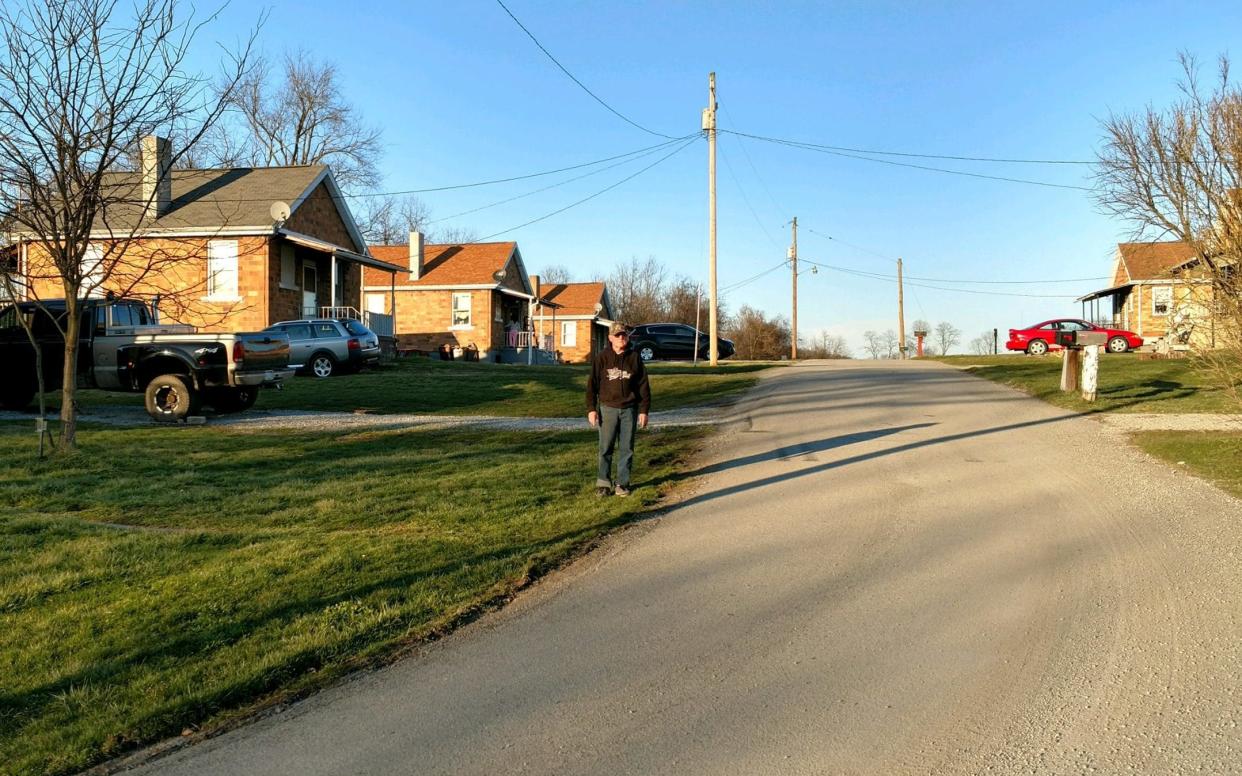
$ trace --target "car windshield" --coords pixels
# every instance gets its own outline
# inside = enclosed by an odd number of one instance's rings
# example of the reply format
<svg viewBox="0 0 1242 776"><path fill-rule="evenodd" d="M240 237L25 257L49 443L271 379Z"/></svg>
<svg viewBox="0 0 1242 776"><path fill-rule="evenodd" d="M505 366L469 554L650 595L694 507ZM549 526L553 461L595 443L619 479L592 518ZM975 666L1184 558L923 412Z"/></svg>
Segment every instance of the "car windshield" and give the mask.
<svg viewBox="0 0 1242 776"><path fill-rule="evenodd" d="M352 319L345 319L340 322L351 335L360 336L366 336L372 334L370 330L359 322Z"/></svg>

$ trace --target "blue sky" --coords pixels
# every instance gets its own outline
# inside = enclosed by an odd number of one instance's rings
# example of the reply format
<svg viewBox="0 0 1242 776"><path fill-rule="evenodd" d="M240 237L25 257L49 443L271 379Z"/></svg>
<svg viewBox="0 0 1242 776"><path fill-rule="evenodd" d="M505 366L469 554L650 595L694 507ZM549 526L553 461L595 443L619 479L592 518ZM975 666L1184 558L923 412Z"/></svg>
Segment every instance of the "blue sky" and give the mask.
<svg viewBox="0 0 1242 776"><path fill-rule="evenodd" d="M1103 117L1173 100L1181 49L1200 56L1209 76L1217 55L1242 50L1242 2L906 3L553 2L506 0L506 5L573 74L620 113L654 131L678 137L698 131L710 70L717 72L720 129L843 147L930 154L1074 160L1093 160ZM781 263L789 241L788 220L799 217L801 258L888 275L901 255L907 277L945 279L930 286L990 291L980 294L907 286L906 320L950 321L970 337L1080 310L1072 300L996 293L1077 295L1108 284L1100 280L981 287L957 281L1106 277L1116 241L1128 238L1128 226L1100 214L1086 192L964 177L843 158L722 134L718 157L719 281L722 288ZM607 112L557 69L493 0L455 3L273 3L260 46L272 54L300 46L337 64L346 93L368 122L382 129L386 146L384 190L428 188L536 172L600 159L663 142ZM530 270L564 264L580 279L606 274L618 261L654 256L676 273L707 282L707 148L700 140L650 170L578 207L498 238L517 240ZM839 332L859 354L863 330L897 328L894 283L823 269L800 279L800 332ZM449 222L485 236L547 214L611 185L660 158L651 156ZM437 217L445 217L582 175L586 169L509 184L421 195ZM1090 167L888 159L1070 185L1089 185ZM746 304L787 316L790 305L790 272L780 269L725 295L730 309ZM253 20L256 7L234 4L206 34L227 40Z"/></svg>

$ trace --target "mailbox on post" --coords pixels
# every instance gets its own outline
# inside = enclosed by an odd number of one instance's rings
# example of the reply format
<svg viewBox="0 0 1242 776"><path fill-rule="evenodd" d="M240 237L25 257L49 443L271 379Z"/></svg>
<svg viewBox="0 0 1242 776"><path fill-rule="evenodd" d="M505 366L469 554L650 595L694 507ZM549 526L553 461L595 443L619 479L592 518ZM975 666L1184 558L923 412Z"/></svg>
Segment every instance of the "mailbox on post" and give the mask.
<svg viewBox="0 0 1242 776"><path fill-rule="evenodd" d="M1105 346L1108 338L1107 332L1101 331L1079 331L1075 333L1075 344L1080 347L1095 345L1100 346Z"/></svg>

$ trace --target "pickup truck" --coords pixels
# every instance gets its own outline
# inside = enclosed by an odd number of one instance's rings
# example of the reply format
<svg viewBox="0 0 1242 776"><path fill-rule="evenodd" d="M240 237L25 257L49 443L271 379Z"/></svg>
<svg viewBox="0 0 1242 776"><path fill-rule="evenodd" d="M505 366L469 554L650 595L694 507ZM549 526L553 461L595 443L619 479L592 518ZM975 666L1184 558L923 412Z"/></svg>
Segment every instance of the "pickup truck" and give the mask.
<svg viewBox="0 0 1242 776"><path fill-rule="evenodd" d="M159 325L158 310L142 300L129 298L81 299L81 322L76 373L78 387L144 393L146 410L156 421L177 421L197 413L205 403L219 412L240 412L254 405L260 387L277 387L294 373L288 365L290 348L287 335L272 332L205 334L185 325ZM61 388L63 376L64 339L52 318L65 318L65 300L45 300L41 303L19 302L0 309L0 407L19 410L31 404L37 390L34 350L19 316L28 320L42 354L45 387L50 391Z"/></svg>

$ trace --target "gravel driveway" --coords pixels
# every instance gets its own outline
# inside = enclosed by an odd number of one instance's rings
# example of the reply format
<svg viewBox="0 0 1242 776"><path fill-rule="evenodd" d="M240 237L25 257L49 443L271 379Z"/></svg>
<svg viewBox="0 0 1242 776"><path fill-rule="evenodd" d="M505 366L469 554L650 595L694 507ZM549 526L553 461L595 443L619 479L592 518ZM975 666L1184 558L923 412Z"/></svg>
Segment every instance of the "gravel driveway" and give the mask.
<svg viewBox="0 0 1242 776"><path fill-rule="evenodd" d="M417 414L381 414L284 410L250 410L239 414L205 416L205 424L213 426L227 426L249 431L295 430L306 431L351 430L369 428L397 428L420 427L439 429L472 426L509 430L560 431L588 428L585 417L559 418L539 418L472 415L456 416ZM116 406L94 408L80 416L80 421L123 427L167 425L153 421L140 406ZM650 420L651 427L694 426L721 423L722 407L699 407L652 413ZM0 421L32 421L35 417L31 413L0 411Z"/></svg>

